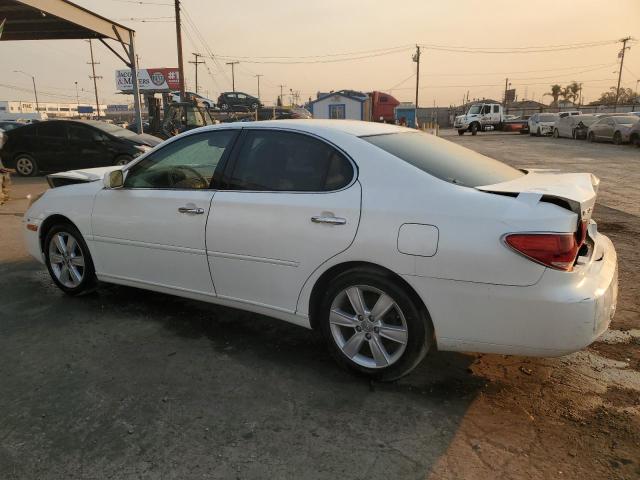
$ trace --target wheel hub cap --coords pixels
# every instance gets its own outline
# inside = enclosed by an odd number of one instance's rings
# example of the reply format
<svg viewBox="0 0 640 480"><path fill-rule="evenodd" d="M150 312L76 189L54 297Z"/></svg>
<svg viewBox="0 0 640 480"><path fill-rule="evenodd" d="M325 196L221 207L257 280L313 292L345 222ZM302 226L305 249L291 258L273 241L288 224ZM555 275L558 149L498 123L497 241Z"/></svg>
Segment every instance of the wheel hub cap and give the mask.
<svg viewBox="0 0 640 480"><path fill-rule="evenodd" d="M398 361L404 353L408 339L408 330L406 320L400 307L388 294L374 287L363 285L357 285L345 289L337 295L332 303L330 314L330 327L333 339L338 347L350 360L359 365L369 368L385 368Z"/></svg>

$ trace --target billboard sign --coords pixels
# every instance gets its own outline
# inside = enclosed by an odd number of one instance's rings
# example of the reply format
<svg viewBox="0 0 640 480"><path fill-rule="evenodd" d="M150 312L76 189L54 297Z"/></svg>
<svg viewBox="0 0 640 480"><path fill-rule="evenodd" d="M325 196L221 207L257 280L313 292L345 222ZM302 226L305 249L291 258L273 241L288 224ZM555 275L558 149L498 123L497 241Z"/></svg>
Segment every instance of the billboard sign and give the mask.
<svg viewBox="0 0 640 480"><path fill-rule="evenodd" d="M176 68L151 68L147 69L138 69L138 83L140 91L170 91L179 89L179 70ZM133 90L131 74L131 70L127 69L125 70L117 70L115 77L117 90L124 92L132 92Z"/></svg>
<svg viewBox="0 0 640 480"><path fill-rule="evenodd" d="M93 106L81 105L80 104L77 108L78 113L81 114L90 114L94 112L94 110Z"/></svg>
<svg viewBox="0 0 640 480"><path fill-rule="evenodd" d="M107 107L107 111L112 112L125 112L129 110L129 106L125 104L108 104Z"/></svg>

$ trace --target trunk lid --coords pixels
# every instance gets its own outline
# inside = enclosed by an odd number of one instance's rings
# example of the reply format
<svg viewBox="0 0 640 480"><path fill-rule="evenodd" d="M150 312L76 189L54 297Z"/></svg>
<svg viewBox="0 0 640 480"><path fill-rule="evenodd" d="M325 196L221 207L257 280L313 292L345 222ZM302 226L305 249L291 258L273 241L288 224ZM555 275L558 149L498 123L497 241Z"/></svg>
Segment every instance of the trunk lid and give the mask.
<svg viewBox="0 0 640 480"><path fill-rule="evenodd" d="M491 185L479 186L475 189L491 193L508 194L516 196L526 196L528 201L544 201L567 207L578 215L578 226L589 222L595 205L599 183L599 178L589 173L558 173L529 170L527 174L512 180Z"/></svg>

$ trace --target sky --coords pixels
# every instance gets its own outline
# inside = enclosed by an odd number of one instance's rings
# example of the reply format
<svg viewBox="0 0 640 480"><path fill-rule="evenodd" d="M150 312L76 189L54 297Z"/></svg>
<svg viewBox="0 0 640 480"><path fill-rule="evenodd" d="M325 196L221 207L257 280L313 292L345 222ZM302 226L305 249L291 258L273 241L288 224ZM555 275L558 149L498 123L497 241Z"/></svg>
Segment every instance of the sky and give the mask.
<svg viewBox="0 0 640 480"><path fill-rule="evenodd" d="M420 67L420 106L447 106L460 103L463 97L502 99L506 77L520 100L524 98L550 103L551 97L544 95L553 83L583 82L583 97L588 103L617 82L619 39L628 36L636 38L626 54L622 86L636 89L640 73L640 0L603 0L517 2L512 0L463 0L449 1L409 0L390 2L355 0L182 0L185 73L188 89L194 88L193 52L209 56L199 70L200 92L215 99L220 92L231 90L231 68L224 63L236 59L236 90L257 94L256 74L260 74L260 94L266 104L274 103L282 83L284 92L297 91L303 101L330 90L386 91L401 101L414 101L416 64L412 59L416 43L423 44ZM75 102L75 81L79 85L81 103L93 100L88 42L79 40L56 41L0 42L0 100L33 100L31 77L12 71L21 70L36 77L40 101ZM135 29L141 67L177 67L176 34L171 0L73 0L79 5ZM116 93L115 70L124 68L120 60L99 42L94 42L98 83L100 103L124 103L131 98ZM544 47L542 52L526 53L526 47ZM596 44L576 49L577 44Z"/></svg>

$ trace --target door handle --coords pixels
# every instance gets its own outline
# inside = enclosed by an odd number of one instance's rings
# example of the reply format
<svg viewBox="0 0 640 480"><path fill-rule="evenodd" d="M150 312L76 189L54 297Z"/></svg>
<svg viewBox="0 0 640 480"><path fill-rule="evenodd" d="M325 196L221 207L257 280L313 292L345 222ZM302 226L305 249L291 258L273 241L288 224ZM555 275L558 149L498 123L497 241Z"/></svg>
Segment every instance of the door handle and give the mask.
<svg viewBox="0 0 640 480"><path fill-rule="evenodd" d="M314 216L310 218L313 223L321 223L335 225L344 225L348 222L345 218L330 216L325 216L322 215L318 216Z"/></svg>
<svg viewBox="0 0 640 480"><path fill-rule="evenodd" d="M180 213L191 214L204 214L204 210L203 208L191 207L179 207L178 210Z"/></svg>

